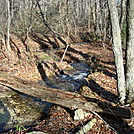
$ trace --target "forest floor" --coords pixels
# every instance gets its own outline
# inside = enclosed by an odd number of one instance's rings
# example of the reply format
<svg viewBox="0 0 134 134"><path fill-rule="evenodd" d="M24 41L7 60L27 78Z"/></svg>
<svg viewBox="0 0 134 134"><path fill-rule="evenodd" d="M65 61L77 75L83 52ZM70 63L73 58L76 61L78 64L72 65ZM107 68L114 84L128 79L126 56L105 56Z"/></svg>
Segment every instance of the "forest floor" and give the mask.
<svg viewBox="0 0 134 134"><path fill-rule="evenodd" d="M112 50L112 45L107 44L103 44L99 41L95 41L82 45L71 45L71 49L69 48L66 55L64 59L67 63L72 62L86 61L89 65L91 61L96 63L91 63L95 69L92 73L89 74L88 78L91 80L88 87L85 87L85 89L79 90L79 93L87 97L92 91L97 99L111 103L112 101L117 100L117 88L116 84L117 82L115 69L114 58ZM38 131L50 134L73 134L77 132L82 129L84 125L91 121L92 119L96 119L96 121L92 127L87 133L88 134L131 134L134 130L134 118L130 119L124 119L110 115L93 113L88 111L89 115L85 119L79 120L73 120L74 115L74 111L67 108L56 105L53 105L50 110L47 116L39 122L26 130L22 130L21 133L25 133L33 131ZM12 62L7 60L3 55L0 56L1 64L0 72L10 74L28 81L36 82L42 79L37 69L35 61L31 60L34 56L35 50L39 50L39 51L43 48L41 42L47 44L48 48L52 45L52 48L59 43L57 40L52 40L52 38L45 37L46 39L42 40L38 37L33 36L34 39L29 43L29 48L31 49L31 53L29 54L26 52L24 46L22 46L22 43L15 38L13 38L13 41L21 51L24 55L24 57L29 57L25 60L17 61ZM127 108L134 112L134 104L121 106ZM6 133L13 134L18 134L21 132L11 130L11 131ZM61 49L58 56L61 57L65 49ZM91 59L88 60L86 55L91 55ZM118 104L114 104L114 101L112 105L120 105ZM49 61L49 55L47 55L48 59ZM92 58L95 57L95 59Z"/></svg>

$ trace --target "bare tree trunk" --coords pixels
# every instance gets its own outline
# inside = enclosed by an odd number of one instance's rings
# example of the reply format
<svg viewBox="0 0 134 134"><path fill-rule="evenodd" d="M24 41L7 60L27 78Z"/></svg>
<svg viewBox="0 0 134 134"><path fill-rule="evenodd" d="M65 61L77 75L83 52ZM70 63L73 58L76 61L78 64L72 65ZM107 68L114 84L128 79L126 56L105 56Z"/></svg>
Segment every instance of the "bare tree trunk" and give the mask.
<svg viewBox="0 0 134 134"><path fill-rule="evenodd" d="M106 3L106 0L101 0L99 1L100 7L100 23L101 27L100 25L101 36L103 36L102 40L103 42L103 47L105 47L104 41L105 43L106 39L108 32L107 33L109 26L108 28L109 18L108 20L109 16L108 11L108 7Z"/></svg>
<svg viewBox="0 0 134 134"><path fill-rule="evenodd" d="M88 5L86 7L88 11L87 14L88 12L88 32L91 32L92 31L91 26L91 10L90 6L91 2L90 4L91 1L88 2L88 0L86 5Z"/></svg>
<svg viewBox="0 0 134 134"><path fill-rule="evenodd" d="M121 6L120 19L120 26L121 30L123 27L123 23L125 18L126 10L126 0L121 0Z"/></svg>
<svg viewBox="0 0 134 134"><path fill-rule="evenodd" d="M131 103L134 99L134 0L127 0L127 41L126 39L127 43L126 41L127 47L126 51L127 57L126 56L127 60L127 66L126 70L127 68L126 75L126 86L128 93L127 99L127 103Z"/></svg>
<svg viewBox="0 0 134 134"><path fill-rule="evenodd" d="M14 5L14 0L11 0L11 18L13 18L14 14L14 7L13 9Z"/></svg>
<svg viewBox="0 0 134 134"><path fill-rule="evenodd" d="M10 26L11 22L10 9L10 1L8 0L6 0L7 4L7 51L9 52L7 52L10 58L10 53L11 49L10 44Z"/></svg>
<svg viewBox="0 0 134 134"><path fill-rule="evenodd" d="M101 37L100 24L100 16L101 18L100 11L100 4L98 0L96 0L95 3L95 14L96 18L95 16L96 20L95 18L96 23L95 21L96 27L96 32L97 38L100 37Z"/></svg>
<svg viewBox="0 0 134 134"><path fill-rule="evenodd" d="M121 32L119 24L118 15L117 9L116 7L115 0L108 0L108 4L110 12L111 21L112 27L113 43L113 49L114 53L115 61L117 76L117 88L120 102L123 103L124 103L126 95L125 82L125 76L124 72L123 59L122 51L121 36Z"/></svg>

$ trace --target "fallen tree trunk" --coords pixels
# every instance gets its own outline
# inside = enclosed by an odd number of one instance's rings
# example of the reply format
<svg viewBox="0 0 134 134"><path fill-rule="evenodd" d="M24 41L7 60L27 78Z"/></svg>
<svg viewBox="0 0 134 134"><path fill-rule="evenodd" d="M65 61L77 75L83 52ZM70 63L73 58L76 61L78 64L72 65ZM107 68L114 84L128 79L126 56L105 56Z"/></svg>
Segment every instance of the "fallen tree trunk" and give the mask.
<svg viewBox="0 0 134 134"><path fill-rule="evenodd" d="M49 102L63 106L73 109L75 109L80 108L84 110L88 110L93 112L97 112L109 114L117 116L128 119L131 118L131 111L128 109L123 108L114 106L112 106L109 104L105 102L102 102L96 99L92 98L87 98L77 93L76 93L65 91L58 89L45 87L40 85L36 83L30 83L16 77L4 74L0 74L0 85L2 85L11 88L12 90L20 92L37 98L43 101Z"/></svg>

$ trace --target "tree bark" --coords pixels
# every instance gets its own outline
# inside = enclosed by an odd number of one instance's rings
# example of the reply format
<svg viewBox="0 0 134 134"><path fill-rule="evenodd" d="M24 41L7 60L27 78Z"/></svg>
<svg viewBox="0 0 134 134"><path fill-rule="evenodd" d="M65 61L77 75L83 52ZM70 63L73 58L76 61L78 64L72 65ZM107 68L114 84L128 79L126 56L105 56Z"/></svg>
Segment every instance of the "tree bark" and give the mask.
<svg viewBox="0 0 134 134"><path fill-rule="evenodd" d="M128 93L127 99L127 103L131 103L134 99L134 0L127 0L127 39L126 41L127 47L126 51L127 55L126 59L127 58L126 79L126 86Z"/></svg>
<svg viewBox="0 0 134 134"><path fill-rule="evenodd" d="M119 99L121 103L124 103L126 95L125 82L125 76L124 72L123 59L122 51L121 36L121 32L119 24L118 15L117 9L116 7L115 0L108 0L108 4L110 12L111 21L112 27L113 45L113 49L114 53L115 61L117 76L117 87Z"/></svg>
<svg viewBox="0 0 134 134"><path fill-rule="evenodd" d="M121 4L120 7L121 5L120 18L120 23L119 21L120 25L121 30L123 27L123 23L125 18L126 12L126 0L121 0Z"/></svg>
<svg viewBox="0 0 134 134"><path fill-rule="evenodd" d="M116 107L109 104L105 102L102 102L96 99L92 98L87 98L77 93L70 92L61 90L60 89L50 88L38 85L37 83L28 83L28 82L12 76L4 74L0 74L0 85L2 85L8 87L13 90L22 93L27 94L31 96L35 97L43 101L45 101L60 105L66 107L73 109L75 109L80 108L84 110L88 110L93 112L97 112L109 114L116 116L118 116L124 118L130 118L131 116L131 112L129 109L125 109L120 107Z"/></svg>
<svg viewBox="0 0 134 134"><path fill-rule="evenodd" d="M11 21L11 17L10 13L11 15L10 10L10 1L8 0L6 0L7 4L7 52L9 56L10 59L11 46L10 48L10 28Z"/></svg>

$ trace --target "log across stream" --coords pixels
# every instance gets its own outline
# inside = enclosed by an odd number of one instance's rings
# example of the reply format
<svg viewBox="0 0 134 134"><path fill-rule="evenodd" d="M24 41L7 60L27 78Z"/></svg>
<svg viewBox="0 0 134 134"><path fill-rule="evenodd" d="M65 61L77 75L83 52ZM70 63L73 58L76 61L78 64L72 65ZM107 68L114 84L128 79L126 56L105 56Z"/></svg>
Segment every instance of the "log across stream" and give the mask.
<svg viewBox="0 0 134 134"><path fill-rule="evenodd" d="M54 88L50 88L42 86L36 83L28 83L28 82L21 79L17 78L16 77L4 74L0 74L0 85L5 86L15 91L29 95L37 98L43 101L44 101L56 104L67 107L73 109L81 108L81 109L90 111L95 112L110 114L116 116L122 117L123 118L127 118L127 119L131 118L131 111L128 109L123 108L121 107L113 106L105 102L100 102L102 101L92 98L87 98L77 93L73 92L65 91L58 89Z"/></svg>

